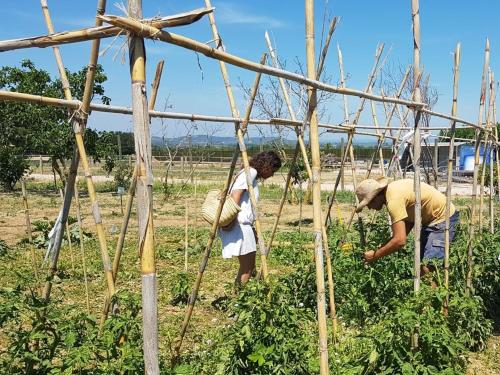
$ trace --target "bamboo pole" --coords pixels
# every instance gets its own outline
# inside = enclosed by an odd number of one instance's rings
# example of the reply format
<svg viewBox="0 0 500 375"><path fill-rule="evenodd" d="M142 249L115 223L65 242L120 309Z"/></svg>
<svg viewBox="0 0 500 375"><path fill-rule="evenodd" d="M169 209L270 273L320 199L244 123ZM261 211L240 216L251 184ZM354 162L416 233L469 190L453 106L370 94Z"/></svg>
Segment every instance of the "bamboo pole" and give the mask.
<svg viewBox="0 0 500 375"><path fill-rule="evenodd" d="M483 158L481 162L481 168L479 188L480 193L479 194L479 208L478 223L479 235L482 236L483 225L484 203L485 185L486 169L487 165L486 164L487 156L490 151L488 140L488 136L489 135L485 134L485 146L483 150ZM486 122L486 126L488 126L487 124Z"/></svg>
<svg viewBox="0 0 500 375"><path fill-rule="evenodd" d="M208 57L245 69L277 77L281 77L316 89L334 93L345 94L378 101L387 101L393 103L397 103L413 107L426 107L425 103L411 101L389 97L383 97L366 93L364 91L346 88L341 88L321 82L315 79L305 77L299 74L294 73L264 65L233 55L218 49L215 49L205 44L183 36L168 32L163 31L150 25L128 18L111 15L101 16L104 21L122 28L147 38L157 39L167 43L172 44L201 53Z"/></svg>
<svg viewBox="0 0 500 375"><path fill-rule="evenodd" d="M245 115L245 121L238 126L235 127L236 135L238 142L246 177L248 193L254 213L255 217L254 221L259 250L261 258L262 275L266 281L268 275L267 257L264 239L262 232L257 203L253 186L253 182L251 178L249 161L243 136L246 131L247 121L250 117L253 105L260 81L261 73L259 72L256 76L247 107L247 111ZM231 87L229 84L229 77L224 62L220 61L221 72L224 80L232 112L235 117L238 115ZM215 21L214 14L208 14L214 40L216 44L224 49ZM260 65L264 65L266 60L266 54L264 54L260 61ZM206 7L210 7L210 0L205 0Z"/></svg>
<svg viewBox="0 0 500 375"><path fill-rule="evenodd" d="M455 140L455 132L456 122L451 122L450 137L448 155L446 192L445 223L445 243L444 266L444 285L447 290L447 295L445 301L444 310L446 314L448 310L449 292L449 262L450 240L450 224L451 202L452 179L453 171L454 154L455 148L454 144ZM453 85L453 97L451 114L455 116L457 112L457 105L458 91L459 75L461 56L461 46L458 42L454 54Z"/></svg>
<svg viewBox="0 0 500 375"><path fill-rule="evenodd" d="M187 273L188 271L188 257L189 239L188 235L189 233L188 228L189 222L188 199L186 196L185 201L185 210L184 241L184 272Z"/></svg>
<svg viewBox="0 0 500 375"><path fill-rule="evenodd" d="M479 230L480 236L482 233L483 224L484 198L485 183L486 171L486 166L487 156L490 152L490 139L489 135L492 133L485 133L484 138L485 145L483 152L483 157L481 165L480 187L479 220ZM488 109L485 108L486 113L486 120L485 129L491 129L491 119L493 104L495 99L493 92L493 84L491 81L491 75L492 73L490 69L488 69L489 77L488 88L489 86L489 98Z"/></svg>
<svg viewBox="0 0 500 375"><path fill-rule="evenodd" d="M421 209L421 192L420 169L421 147L421 136L420 127L421 111L414 109L414 125L413 148L413 155L412 159L414 168L414 186L415 196L414 219L414 292L418 293L420 289L421 277L421 267L420 250L422 222ZM421 76L420 71L420 23L419 0L411 0L413 43L413 99L421 102L420 80ZM412 350L418 350L419 344L419 330L420 328L417 324L412 333Z"/></svg>
<svg viewBox="0 0 500 375"><path fill-rule="evenodd" d="M178 336L173 344L173 353L172 364L177 361L180 353L180 349L190 321L198 294L205 269L208 263L213 243L216 236L220 217L222 210L229 188L240 151L239 142L233 153L228 173L215 216L214 222L211 227L209 236L199 268L196 279L189 297L182 325ZM226 67L223 61L219 61L219 65L224 83L232 115L235 119L240 117L235 103ZM213 14L209 14L209 20L214 40L217 50L221 50L224 48L215 23L215 19ZM234 121L235 133L240 128L240 122ZM211 7L210 0L205 0L206 7ZM248 123L249 117L242 121ZM247 110L248 117L251 111Z"/></svg>
<svg viewBox="0 0 500 375"><path fill-rule="evenodd" d="M490 218L489 222L490 226L490 233L493 234L495 230L494 225L494 167L493 163L494 155L494 138L495 134L492 129L497 127L495 120L494 111L496 96L494 75L493 71L490 71L490 98L489 115L488 113L489 121L489 130L490 128L489 137L489 145L490 149L489 156L490 157L489 170L490 174L489 179L489 213Z"/></svg>
<svg viewBox="0 0 500 375"><path fill-rule="evenodd" d="M31 48L44 48L63 44L74 43L111 37L115 37L122 33L121 28L112 26L101 26L102 23L96 26L77 30L67 31L40 36L10 40L0 41L0 52L12 51L13 50ZM142 21L150 23L158 28L181 26L190 24L195 22L205 15L213 11L214 8L200 8L189 12L158 18L145 19Z"/></svg>
<svg viewBox="0 0 500 375"><path fill-rule="evenodd" d="M325 219L325 226L327 226L330 220L331 214L331 208L333 204L340 181L343 175L343 171L347 158L351 151L354 132L350 131L348 135L346 147L342 157L340 169L342 173L339 173L336 178L334 189L330 197ZM383 51L384 45L382 44L376 47L375 62L368 79L368 83L365 89L365 93L369 91L374 83L375 78L378 72L380 58ZM353 125L355 126L359 120L361 114L363 110L366 98L362 97L360 104L354 118ZM343 73L343 59L339 59L339 66L342 65L341 74ZM347 104L344 100L344 114L346 114ZM345 84L345 80L341 77L341 81ZM356 203L358 200L356 195L356 197Z"/></svg>
<svg viewBox="0 0 500 375"><path fill-rule="evenodd" d="M152 190L153 182L151 144L151 139L149 127L149 114L146 96L146 77L145 73L146 53L143 39L139 36L130 35L128 39L132 98L133 115L137 176L137 183L136 187L139 236L139 244L141 264L142 294L143 340L143 347L145 370L145 374L159 374L158 324L157 289L157 280L155 254L153 216L153 199ZM128 0L128 12L131 17L142 18L142 0Z"/></svg>
<svg viewBox="0 0 500 375"><path fill-rule="evenodd" d="M81 253L82 265L84 280L85 293L86 305L87 312L90 316L90 306L89 287L88 282L86 260L85 247L83 243L83 227L81 215L81 209L79 197L78 186L78 178L75 182L75 188L74 192L75 194L76 212L78 224L79 231L80 253Z"/></svg>
<svg viewBox="0 0 500 375"><path fill-rule="evenodd" d="M92 96L93 84L97 62L100 40L96 39L92 43L90 60L87 68L86 81L81 106L73 113L72 120L72 126L74 130L77 148L74 152L69 170L69 174L67 179L61 218L61 229L55 233L54 250L55 255L52 259L50 267L50 274L46 281L42 295L43 299L48 300L50 296L52 285L52 280L57 270L57 265L63 233L62 226L66 223L73 195L78 166L81 157L82 165L85 172L87 187L92 206L92 210L100 247L107 284L109 297L114 294L114 285L112 278L110 263L100 211L96 198L95 190L83 141L83 133L85 129L89 111L90 103ZM58 48L53 48L60 73L66 99L71 100L71 93L65 71ZM49 33L53 33L53 28L46 1L41 0L42 8ZM104 13L106 2L105 0L98 0L96 19L95 23L97 27L101 26L102 22L98 17Z"/></svg>
<svg viewBox="0 0 500 375"><path fill-rule="evenodd" d="M65 230L68 243L68 246L70 258L71 268L74 273L75 269L75 263L73 250L69 226L68 221L66 221L65 226ZM61 202L64 203L64 193L62 188L58 191L60 192Z"/></svg>
<svg viewBox="0 0 500 375"><path fill-rule="evenodd" d="M373 155L369 165L368 166L365 178L369 178L372 170L373 166L378 150L381 150L384 142L387 137L387 133L391 130L391 121L394 113L399 111L399 108L396 103L388 112L383 132L377 143L377 151ZM402 94L410 73L409 67L405 72L395 97L400 97ZM396 141L398 141L401 135L401 131L400 130L396 137Z"/></svg>
<svg viewBox="0 0 500 375"><path fill-rule="evenodd" d="M208 263L214 240L216 236L220 218L226 195L227 195L239 154L239 144L235 149L233 153L228 173L224 187L221 193L221 198L216 212L214 221L211 227L209 236L199 268L196 279L189 297L182 325L178 336L173 344L173 354L172 363L176 362L180 353L180 349L192 315L197 298L204 272Z"/></svg>
<svg viewBox="0 0 500 375"><path fill-rule="evenodd" d="M122 221L121 229L117 243L112 267L113 279L116 285L117 277L121 258L123 250L124 242L128 227L137 181L137 165L135 165L132 173L130 186L129 186L125 212ZM152 84L151 95L148 106L149 111L153 110L155 105L164 65L164 60L160 60L157 65L155 76ZM110 299L106 297L101 317L100 326L101 330L109 313L110 305Z"/></svg>
<svg viewBox="0 0 500 375"><path fill-rule="evenodd" d="M0 100L7 101L14 101L60 107L72 109L77 109L81 107L81 102L77 100L68 100L43 96L0 90ZM243 122L243 118L238 117L218 116L195 114L190 114L175 112L167 112L151 110L149 113L151 118L161 118L194 121L199 121L223 123L228 123ZM364 135L376 137L381 137L373 133L360 132L356 129L375 129L375 127L356 124L338 125L323 123L318 123L319 128L332 129L340 131L349 132L353 126L357 135ZM304 121L293 121L289 119L280 118L260 119L249 119L248 124L261 125L273 125L290 126L295 127L304 125ZM128 107L107 105L92 103L88 109L99 112L132 115L132 109ZM441 117L466 125L466 128L472 127L478 128L477 124L471 126L469 122L456 117L438 114ZM449 127L434 127L427 130L447 130ZM405 128L392 127L393 130L403 129ZM390 139L396 139L386 135L385 138Z"/></svg>
<svg viewBox="0 0 500 375"><path fill-rule="evenodd" d="M271 250L272 242L274 238L285 201L290 183L294 165L299 152L300 151L310 180L312 181L312 172L309 161L305 144L303 139L302 128L295 127L297 138L297 144L293 156L291 166L286 178L284 191L282 197L273 227L268 241L267 250L267 254ZM337 319L334 292L334 285L331 261L331 256L329 248L327 235L325 226L322 225L323 243L326 259L329 296L330 318L331 316L333 329L332 332L333 342L336 343L337 329ZM318 78L321 76L332 34L335 29L336 19L334 18L331 23L324 47L321 55L316 74ZM279 78L280 87L291 119L296 121L296 115L294 110L283 78ZM271 58L274 67L278 67L279 65L275 50L273 48L267 31L265 37ZM305 124L310 122L310 117L306 115Z"/></svg>
<svg viewBox="0 0 500 375"><path fill-rule="evenodd" d="M414 110L414 128L413 155L414 177L415 203L414 234L414 292L418 293L420 286L420 240L422 223L421 220L421 198L420 175L421 141L420 126L421 112L418 110ZM420 46L420 23L419 0L412 0L411 4L412 6L413 40L413 79L414 83L413 92L413 100L421 102L420 81ZM418 347L418 341L414 342L415 347Z"/></svg>
<svg viewBox="0 0 500 375"><path fill-rule="evenodd" d="M244 141L244 133L246 130L246 125L244 122L237 130L236 134L238 141L245 173L247 185L247 189L255 217L254 222L258 245L261 258L261 267L264 280L267 280L268 276L267 255L264 239L262 231L260 218L257 201L253 185L254 180L252 180L248 155ZM261 74L257 73L249 100L246 118L249 118L258 89L260 81ZM261 60L262 65L266 59L266 54L264 54Z"/></svg>
<svg viewBox="0 0 500 375"><path fill-rule="evenodd" d="M117 243L114 257L112 267L113 279L116 284L120 263L124 245L125 238L127 231L135 193L137 181L137 167L134 167L133 173L131 178L131 182L129 187L125 211L122 221L119 237ZM108 316L111 305L111 299L107 296L105 299L105 301L101 315L100 326L101 331Z"/></svg>
<svg viewBox="0 0 500 375"><path fill-rule="evenodd" d="M28 201L25 179L21 177L21 184L23 201L23 205L25 213L26 227L26 233L28 237L29 247L30 245L30 251L35 282L37 288L39 287L38 264L36 257L35 249L34 247L31 227L30 212Z"/></svg>
<svg viewBox="0 0 500 375"><path fill-rule="evenodd" d="M480 158L480 141L481 131L476 127L475 138L475 162L474 166L471 208L471 222L469 226L469 236L467 254L467 265L466 288L467 295L472 294L473 290L472 282L473 274L473 253L474 237L476 218L477 181ZM485 106L486 88L487 73L489 68L490 48L489 39L486 39L483 70L479 105L478 124L481 128L483 121L483 114Z"/></svg>
<svg viewBox="0 0 500 375"><path fill-rule="evenodd" d="M378 118L377 117L375 105L373 101L370 101L371 106L371 110L374 124L375 124L376 133L377 135L381 135L380 131L379 130ZM382 147L379 150L379 166L382 176L385 177L384 159Z"/></svg>
<svg viewBox="0 0 500 375"><path fill-rule="evenodd" d="M337 44L338 60L339 64L340 76L340 83L341 87L346 87L344 70L343 57L339 44ZM343 99L344 119L344 123L348 124L349 122L348 103L346 95L342 95ZM341 190L344 191L345 189L344 167L344 163L341 162L339 169L340 178L341 186ZM345 153L344 144L344 140L345 139L341 138L341 159ZM330 216L330 209L331 205L329 205L326 216L326 220L328 220ZM333 204L334 198L330 196L331 204Z"/></svg>
<svg viewBox="0 0 500 375"><path fill-rule="evenodd" d="M494 102L493 109L493 116L494 130L496 145L495 149L496 155L497 179L497 201L500 201L500 156L498 144L498 129L496 113L496 105ZM492 217L493 225L492 223L493 228L493 230L495 225L494 220L494 214Z"/></svg>
<svg viewBox="0 0 500 375"><path fill-rule="evenodd" d="M434 145L433 164L434 184L434 186L437 190L438 186L438 165L439 151L438 140L437 137L434 141Z"/></svg>
<svg viewBox="0 0 500 375"><path fill-rule="evenodd" d="M325 298L324 272L323 263L323 252L321 208L321 168L319 142L317 114L317 94L314 88L308 86L308 93L310 120L310 143L312 159L313 220L314 224L316 274L317 298L317 306L319 337L320 375L329 374L328 359L327 334ZM316 79L315 58L314 31L314 0L305 0L306 37L307 75L309 79Z"/></svg>

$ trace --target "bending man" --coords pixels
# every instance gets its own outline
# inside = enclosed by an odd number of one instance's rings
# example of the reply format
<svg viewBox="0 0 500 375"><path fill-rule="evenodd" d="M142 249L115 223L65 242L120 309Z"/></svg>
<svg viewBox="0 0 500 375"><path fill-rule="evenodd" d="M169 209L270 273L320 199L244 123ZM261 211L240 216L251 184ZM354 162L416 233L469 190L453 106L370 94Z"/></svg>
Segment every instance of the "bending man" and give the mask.
<svg viewBox="0 0 500 375"><path fill-rule="evenodd" d="M390 254L403 247L406 243L408 234L414 226L415 210L415 200L414 183L412 179L403 179L391 182L385 178L367 179L361 182L355 191L360 202L355 211L360 212L365 206L371 209L380 210L386 204L392 223L392 238L384 245L376 250L372 250L364 252L364 260L369 263ZM422 274L435 270L434 261L444 259L446 207L446 197L435 188L421 181L421 215L422 219L420 260L428 260L429 266L423 265L421 269ZM451 242L454 237L456 224L459 220L459 213L451 203L450 210L450 224L449 233Z"/></svg>

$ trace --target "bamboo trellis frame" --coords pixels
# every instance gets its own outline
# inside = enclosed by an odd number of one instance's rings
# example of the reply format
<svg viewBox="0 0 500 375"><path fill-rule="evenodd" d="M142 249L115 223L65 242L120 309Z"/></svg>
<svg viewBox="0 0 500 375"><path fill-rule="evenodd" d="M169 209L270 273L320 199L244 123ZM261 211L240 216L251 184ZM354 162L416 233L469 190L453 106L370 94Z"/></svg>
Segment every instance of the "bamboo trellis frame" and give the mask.
<svg viewBox="0 0 500 375"><path fill-rule="evenodd" d="M81 103L77 101L72 100L67 81L64 77L64 68L60 57L56 51L56 58L62 79L66 100L59 100L52 98L45 98L37 96L18 96L14 93L7 94L3 92L0 93L0 99L7 100L18 100L22 97L24 101L63 106L76 110L74 119L76 134L76 140L84 168L87 172L85 152L83 145L81 132L84 130L89 110L93 109L97 110L98 105L91 105L89 96L92 90L93 78L93 72L95 68L100 38L116 35L126 29L132 33L131 39L136 46L141 37L146 37L160 40L202 53L221 62L221 66L225 62L259 73L263 73L297 82L308 86L309 100L310 121L301 122L293 119L292 121L284 119L254 120L250 119L251 104L247 110L247 114L244 119L239 118L237 111L235 111L234 100L230 100L233 117L221 117L226 122L234 122L238 137L244 133L249 123L292 126L298 129L309 122L311 146L313 152L311 174L313 181L313 189L314 229L316 236L315 256L317 265L318 287L318 296L324 293L324 284L321 289L319 278L322 273L322 246L325 239L324 226L319 225L321 221L320 190L319 177L320 173L319 156L318 127L326 127L333 131L345 131L349 133L350 141L345 151L345 155L352 150L352 139L355 134L376 136L380 140L386 138L395 140L399 139L403 127L399 128L399 137L380 135L378 124L373 107L373 102L393 103L400 116L398 105L404 105L415 111L413 163L417 166L414 176L416 199L415 229L416 233L415 246L415 291L418 291L420 282L419 275L419 258L417 261L417 253L419 254L419 246L420 207L419 169L420 149L420 127L419 120L422 113L450 120L452 124L452 130L456 129L456 124L460 123L476 129L476 138L474 182L472 200L473 222L477 193L477 171L479 162L478 153L482 142L492 149L488 152L492 153L494 143L497 156L497 167L499 163L498 154L498 138L496 126L491 129L491 120L496 121L496 107L492 102L493 90L493 85L490 80L490 104L488 112L488 119L485 130L483 126L481 117L484 110L485 87L484 89L485 74L483 69L483 83L481 93L479 120L476 125L456 117L456 95L454 82L454 101L451 116L435 112L427 108L420 100L420 91L418 86L420 78L419 72L420 66L420 32L418 4L418 0L412 0L412 11L414 38L414 79L415 89L413 93L413 100L408 100L371 94L369 90L362 91L332 86L319 81L315 71L314 56L314 22L313 15L314 4L313 0L306 0L306 14L307 28L306 37L308 74L307 78L278 68L273 68L252 62L224 52L219 43L217 50L203 44L182 36L159 30L164 27L176 25L172 23L192 23L206 14L213 20L213 15L209 0L207 0L207 7L200 10L191 12L181 17L177 16L165 17L159 20L136 21L142 17L140 9L141 0L130 0L130 6L137 6L136 12L130 12L136 19L112 16L100 17L104 12L105 0L99 0L97 13L96 26L93 30L87 29L74 32L68 32L33 38L12 41L0 42L0 52L12 49L47 46L55 46L61 44L94 39L87 77L84 98ZM363 98L362 103L367 99L371 100L373 118L375 126L370 128L376 130L376 134L359 132L356 128L358 117L351 126L335 126L318 124L316 113L315 90L324 90L329 92L355 96ZM135 102L132 112L136 121L143 123L141 131L146 147L143 151L147 151L147 128L144 124L149 123L149 116L154 117L155 113L159 117L206 121L216 121L216 116L211 116L161 113L146 109L145 95L137 90L136 99L140 98L139 103ZM143 252L143 271L147 271L149 275L154 274L154 246L152 236L151 192L149 191L145 196L144 206L148 208L143 213L143 229L142 234L145 241L146 256ZM63 207L63 224L66 220L69 207L67 201L71 202L78 162L78 153L75 152L71 167ZM157 373L157 337L155 342L145 337L145 349L146 365L149 373ZM326 350L326 324L323 330L323 316L318 316L320 332L321 374L328 374L328 362ZM146 161L142 167L138 169L139 179L144 176L146 181L142 181L146 191L150 188L150 171L148 171L147 158L151 156L146 152L144 156ZM132 73L133 84L141 85L144 80L143 74L144 68L143 59ZM467 277L467 290L470 291L472 286L472 266L471 239L468 252L468 261L469 269ZM244 152L242 138L240 144L235 151L226 186L226 193L230 177L233 172L239 149ZM53 29L45 0L41 0L43 10L50 34L54 33ZM115 271L112 278L112 284L108 276L108 290L110 296L114 290ZM132 54L136 53L135 57L140 61L144 56L144 51L134 50ZM492 208L492 201L493 173L490 175L490 206ZM51 284L49 280L43 294L44 298L48 298ZM488 64L489 56L489 40L485 53L485 68ZM200 267L199 275L203 273L208 257L206 257ZM59 249L54 261L51 265L52 273L56 268ZM100 26L102 18L115 26ZM322 314L323 306L318 298L318 315ZM113 108L119 113L129 113L129 109ZM212 227L211 235L215 236L218 219ZM92 186L91 176L86 172L88 187ZM217 41L219 37L213 21L212 28ZM212 236L207 245L206 250L210 251L213 240ZM104 236L99 236L101 247L105 242ZM144 303L147 307L155 309L155 304ZM491 223L493 226L493 209L490 208ZM197 294L193 294L191 299L193 307ZM455 59L456 76L458 77L458 63ZM482 133L486 136L484 142L479 138ZM323 58L318 65L318 71L322 66ZM98 212L94 211L97 226ZM451 195L451 183L448 181L448 187ZM146 349L147 345L152 345L153 350ZM497 183L500 191L500 175ZM351 152L351 162L354 163L354 158ZM484 177L479 187L483 188ZM452 132L452 143L456 139ZM137 163L141 166L141 161L137 157ZM450 152L452 155L453 149L450 143ZM92 199L91 187L89 188L89 193ZM106 274L108 275L110 270L106 268ZM458 47L455 56L459 55ZM378 151L378 155L381 160L382 156ZM438 128L425 129L431 131ZM490 168L494 167L491 160ZM59 247L61 237L59 232ZM449 247L449 233L447 242ZM318 264L321 259L321 268ZM147 284L152 286L155 282ZM296 150L296 155L301 145ZM449 197L446 204L449 205ZM105 268L107 264L104 258ZM218 213L222 207L223 200ZM363 125L357 128L362 129ZM449 232L449 222L447 226ZM153 322L153 326L158 323ZM384 173L382 164L382 173ZM98 226L97 231L100 231Z"/></svg>

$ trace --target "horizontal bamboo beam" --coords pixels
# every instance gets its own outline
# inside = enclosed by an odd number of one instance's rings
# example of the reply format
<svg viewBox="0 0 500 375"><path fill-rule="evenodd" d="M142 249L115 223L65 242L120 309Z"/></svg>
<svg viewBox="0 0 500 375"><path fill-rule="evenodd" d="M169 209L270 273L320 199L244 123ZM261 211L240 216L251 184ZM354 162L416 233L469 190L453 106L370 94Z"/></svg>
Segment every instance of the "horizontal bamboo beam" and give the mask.
<svg viewBox="0 0 500 375"><path fill-rule="evenodd" d="M100 17L103 21L122 28L143 37L158 40L185 48L202 54L210 58L216 59L241 68L290 80L305 85L314 89L364 98L379 102L388 102L400 104L410 107L424 108L427 105L424 103L390 97L385 97L367 93L363 91L335 86L291 72L251 61L228 53L209 46L193 39L169 32L163 31L153 26L133 19L111 15L107 15Z"/></svg>
<svg viewBox="0 0 500 375"><path fill-rule="evenodd" d="M0 90L0 100L9 101L15 101L46 105L74 109L78 109L82 103L77 100L68 100L44 96L21 93ZM237 122L241 123L245 119L223 116L217 116L190 114L171 112L165 112L149 110L150 117L173 119L195 121L200 121L224 123L233 123ZM294 121L287 119L273 118L271 119L250 119L247 124L263 125L303 126L302 121ZM95 111L102 112L132 115L132 109L127 107L119 106L114 106L92 103L89 108ZM343 126L327 124L319 124L319 127L330 129L335 129L338 131L350 131L354 128L351 126ZM363 135L369 135L376 136L375 134L367 133L357 133Z"/></svg>
<svg viewBox="0 0 500 375"><path fill-rule="evenodd" d="M22 102L60 107L72 109L77 109L81 106L81 102L77 100L68 100L38 95L29 94L0 90L0 100ZM159 118L196 121L227 123L243 122L244 118L238 118L227 116L219 116L181 113L177 112L164 112L151 110L149 113L151 118ZM361 132L357 129L370 129L370 126L360 125L338 125L319 123L320 128L328 129L328 132L348 132L354 129L355 135L381 137L381 136L374 133ZM304 126L303 122L280 118L272 118L270 119L250 119L248 123L256 125ZM132 115L132 109L124 106L114 106L95 103L90 103L90 110L107 113L111 113L128 115ZM439 128L423 128L423 130L446 130L450 128L441 127ZM385 136L389 139L396 139L389 136ZM400 128L404 130L412 128Z"/></svg>
<svg viewBox="0 0 500 375"><path fill-rule="evenodd" d="M70 31L66 31L52 34L11 40L0 41L0 52L4 52L13 50L29 48L44 48L57 45L73 43L95 39L112 37L122 33L122 29L118 27L105 25L107 26L93 27ZM212 12L215 8L200 8L189 12L158 18L148 19L143 21L160 28L171 27L187 25L195 22L205 15Z"/></svg>

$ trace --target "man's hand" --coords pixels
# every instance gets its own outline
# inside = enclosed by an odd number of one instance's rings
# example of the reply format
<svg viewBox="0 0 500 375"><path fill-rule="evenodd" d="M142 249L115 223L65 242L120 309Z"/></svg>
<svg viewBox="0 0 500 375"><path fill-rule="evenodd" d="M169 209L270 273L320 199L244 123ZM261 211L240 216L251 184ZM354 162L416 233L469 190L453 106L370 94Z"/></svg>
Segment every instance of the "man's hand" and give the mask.
<svg viewBox="0 0 500 375"><path fill-rule="evenodd" d="M371 250L367 251L366 251L363 256L364 258L364 262L366 263L370 263L374 261L375 261L375 251Z"/></svg>

